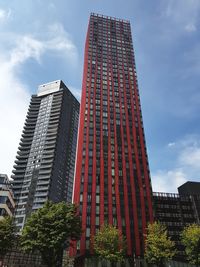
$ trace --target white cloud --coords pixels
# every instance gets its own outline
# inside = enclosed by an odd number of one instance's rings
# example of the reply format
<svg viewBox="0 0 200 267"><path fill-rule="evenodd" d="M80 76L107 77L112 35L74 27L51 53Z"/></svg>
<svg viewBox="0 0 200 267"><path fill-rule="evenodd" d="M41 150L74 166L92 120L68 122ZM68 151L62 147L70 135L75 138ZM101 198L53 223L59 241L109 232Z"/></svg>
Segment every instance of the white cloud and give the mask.
<svg viewBox="0 0 200 267"><path fill-rule="evenodd" d="M196 135L188 135L181 140L174 142L168 144L168 148L170 149L170 153L173 153L174 158L174 165L171 169L165 170L159 169L152 173L153 191L172 192L176 192L178 186L189 180L198 181L199 177L200 169L200 136Z"/></svg>
<svg viewBox="0 0 200 267"><path fill-rule="evenodd" d="M28 89L25 84L22 83L15 74L15 69L17 65L10 67L8 63L0 60L1 69L0 82L0 108L1 106L0 119L1 130L0 147L1 151L0 156L0 172L10 175L14 161L18 145L23 124L25 119L25 115L28 107L29 97L30 97Z"/></svg>
<svg viewBox="0 0 200 267"><path fill-rule="evenodd" d="M157 172L153 173L152 172L153 191L156 192L176 192L178 187L187 181L187 177L182 169L176 169L172 170L158 170Z"/></svg>
<svg viewBox="0 0 200 267"><path fill-rule="evenodd" d="M164 0L162 3L164 4L164 12L162 13L166 18L170 19L170 21L176 29L176 31L178 27L181 30L189 32L193 32L197 30L197 27L200 9L200 1L198 0L167 0L169 1Z"/></svg>
<svg viewBox="0 0 200 267"><path fill-rule="evenodd" d="M191 23L190 23L185 26L185 30L189 32L193 32L197 30L195 25Z"/></svg>
<svg viewBox="0 0 200 267"><path fill-rule="evenodd" d="M195 170L197 170L196 169L200 171L200 145L198 144L192 144L192 145L184 147L180 154L178 159L179 163L183 165L184 166L189 166Z"/></svg>
<svg viewBox="0 0 200 267"><path fill-rule="evenodd" d="M0 50L0 64L1 68L0 83L0 121L1 129L0 136L1 134L0 143L0 173L6 173L11 176L12 168L20 139L20 137L29 103L30 97L30 88L20 80L19 74L19 70L28 59L32 58L41 64L42 60L42 56L46 53L51 52L58 56L62 55L67 57L69 63L72 64L77 60L77 49L60 23L49 28L46 34L45 39L37 38L33 35L16 35L15 42L12 48Z"/></svg>
<svg viewBox="0 0 200 267"><path fill-rule="evenodd" d="M78 53L76 47L70 38L70 37L61 24L57 23L56 24L50 25L46 34L45 38L37 38L32 35L16 36L16 47L11 52L11 58L9 64L14 65L18 63L26 61L29 58L34 58L40 63L41 57L44 53L53 51L55 52L59 52L62 57L66 56L71 65L75 65L78 60Z"/></svg>
<svg viewBox="0 0 200 267"><path fill-rule="evenodd" d="M44 43L30 36L20 36L16 45L16 48L11 51L10 61L9 64L11 67L24 62L29 58L33 58L39 61L40 59L41 54L45 51Z"/></svg>
<svg viewBox="0 0 200 267"><path fill-rule="evenodd" d="M48 27L48 38L50 39L45 42L44 43L44 47L48 50L53 50L62 51L62 56L66 56L70 62L71 65L75 66L78 62L78 54L77 49L73 42L72 41L70 36L65 30L62 24L58 23L54 23Z"/></svg>
<svg viewBox="0 0 200 267"><path fill-rule="evenodd" d="M8 10L0 9L0 22L6 21L8 18L9 20L9 18L11 14L11 10L10 9Z"/></svg>
<svg viewBox="0 0 200 267"><path fill-rule="evenodd" d="M175 146L175 142L169 142L171 143L167 143L169 144L166 146L171 147Z"/></svg>

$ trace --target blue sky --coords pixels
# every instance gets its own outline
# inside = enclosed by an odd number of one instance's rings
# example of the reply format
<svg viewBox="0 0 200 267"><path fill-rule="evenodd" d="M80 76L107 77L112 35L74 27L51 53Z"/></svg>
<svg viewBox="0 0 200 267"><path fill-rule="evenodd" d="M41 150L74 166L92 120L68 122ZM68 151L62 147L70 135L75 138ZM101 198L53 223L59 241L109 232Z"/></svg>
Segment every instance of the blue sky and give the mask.
<svg viewBox="0 0 200 267"><path fill-rule="evenodd" d="M193 180L200 181L200 81L200 0L194 0L104 0L12 0L8 1L0 0L0 122L1 126L0 135L0 173L11 173L25 117L29 103L30 95L36 92L38 85L61 78L79 99L80 98L82 77L84 45L89 16L93 12L131 20L134 47L146 138L153 187L153 191L163 191L176 192L176 188L187 180Z"/></svg>

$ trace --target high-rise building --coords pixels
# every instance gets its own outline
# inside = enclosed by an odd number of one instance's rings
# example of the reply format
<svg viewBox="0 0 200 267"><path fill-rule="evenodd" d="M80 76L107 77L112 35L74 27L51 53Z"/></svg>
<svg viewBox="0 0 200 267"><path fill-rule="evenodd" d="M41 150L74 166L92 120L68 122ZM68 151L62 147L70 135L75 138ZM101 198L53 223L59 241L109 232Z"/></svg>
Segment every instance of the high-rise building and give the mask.
<svg viewBox="0 0 200 267"><path fill-rule="evenodd" d="M23 227L27 216L33 211L41 207L48 200L55 202L66 201L71 203L72 199L76 147L78 126L79 110L79 103L62 81L59 80L45 84L39 86L37 95L32 95L16 158L12 178L14 179L13 184L13 190L16 203L15 217L16 223L19 229Z"/></svg>
<svg viewBox="0 0 200 267"><path fill-rule="evenodd" d="M74 202L79 204L83 231L81 239L74 253L81 255L92 251L91 238L103 224L113 224L127 237L127 255L133 257L143 256L144 244L144 235L148 222L153 220L152 201L152 193L150 177L144 133L138 87L130 23L129 21L91 13L86 40L81 104L76 167L75 175Z"/></svg>

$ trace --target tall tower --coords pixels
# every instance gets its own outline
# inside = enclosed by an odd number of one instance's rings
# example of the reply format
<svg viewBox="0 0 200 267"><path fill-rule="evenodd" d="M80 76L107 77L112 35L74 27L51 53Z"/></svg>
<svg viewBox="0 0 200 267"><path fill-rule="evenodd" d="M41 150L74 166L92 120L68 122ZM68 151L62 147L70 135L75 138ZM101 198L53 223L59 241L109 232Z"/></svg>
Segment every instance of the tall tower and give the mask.
<svg viewBox="0 0 200 267"><path fill-rule="evenodd" d="M76 148L79 112L79 103L61 80L39 86L37 95L33 95L31 99L24 127L15 162L12 178L14 179L13 186L14 197L16 202L15 219L17 226L19 230L23 228L27 216L33 211L41 207L48 200L55 202L65 201L72 202L72 196Z"/></svg>
<svg viewBox="0 0 200 267"><path fill-rule="evenodd" d="M74 202L79 204L82 218L82 226L84 231L76 252L83 256L88 250L92 251L90 242L91 238L102 224L108 223L117 226L127 238L127 255L143 256L144 243L143 239L148 220L153 221L152 202L152 193L144 133L138 87L131 31L130 22L128 21L91 13L86 40L81 104L76 167L75 176Z"/></svg>

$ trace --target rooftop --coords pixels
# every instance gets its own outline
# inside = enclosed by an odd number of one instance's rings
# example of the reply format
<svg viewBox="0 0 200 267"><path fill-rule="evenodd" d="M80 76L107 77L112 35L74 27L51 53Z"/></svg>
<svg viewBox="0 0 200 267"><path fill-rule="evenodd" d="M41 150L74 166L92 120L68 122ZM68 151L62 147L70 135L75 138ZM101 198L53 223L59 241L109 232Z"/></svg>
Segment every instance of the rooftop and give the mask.
<svg viewBox="0 0 200 267"><path fill-rule="evenodd" d="M91 13L91 16L99 17L107 19L114 20L120 22L130 23L130 21L128 20L116 18L111 16L107 16L95 13Z"/></svg>

